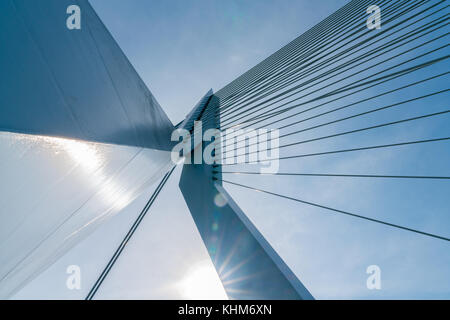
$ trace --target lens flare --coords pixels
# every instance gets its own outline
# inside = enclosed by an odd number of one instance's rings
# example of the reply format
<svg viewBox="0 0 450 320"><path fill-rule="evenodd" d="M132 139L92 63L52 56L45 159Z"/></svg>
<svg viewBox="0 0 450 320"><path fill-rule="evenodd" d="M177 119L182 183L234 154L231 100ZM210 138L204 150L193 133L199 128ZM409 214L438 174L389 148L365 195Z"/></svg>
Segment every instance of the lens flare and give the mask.
<svg viewBox="0 0 450 320"><path fill-rule="evenodd" d="M210 261L209 260L201 263L191 268L187 273L184 279L179 284L179 288L183 297L190 300L197 300L202 299L211 300L228 299L224 289L216 272Z"/></svg>

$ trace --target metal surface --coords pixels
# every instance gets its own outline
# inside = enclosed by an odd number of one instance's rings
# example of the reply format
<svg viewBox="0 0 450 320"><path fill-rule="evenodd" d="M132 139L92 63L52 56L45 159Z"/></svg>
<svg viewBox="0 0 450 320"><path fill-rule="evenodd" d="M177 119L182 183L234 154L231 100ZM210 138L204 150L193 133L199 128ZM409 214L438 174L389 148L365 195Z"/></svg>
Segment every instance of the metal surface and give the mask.
<svg viewBox="0 0 450 320"><path fill-rule="evenodd" d="M0 171L0 298L7 298L29 282L111 216L118 213L142 193L145 187L161 178L173 166L170 160L170 137L173 125L89 4L87 0L5 0L0 2L0 78L0 152L2 165ZM69 30L66 25L67 9L71 5L78 5L81 10L81 30Z"/></svg>
<svg viewBox="0 0 450 320"><path fill-rule="evenodd" d="M132 237L142 221L145 217L151 207L173 172L175 168L174 166L163 178L160 183L157 187L144 208L143 209L118 247L110 260L89 292L85 299L86 300L92 300L106 278L110 271Z"/></svg>
<svg viewBox="0 0 450 320"><path fill-rule="evenodd" d="M219 165L194 164L185 164L182 173L179 185L198 230L207 249L229 298L238 299L313 299L313 297L279 256L223 188L217 178L221 177ZM217 96L212 96L201 112L195 108L198 118L192 120L202 120L202 115L212 112L221 104ZM218 127L217 120L210 118L202 123L204 130ZM197 145L197 151L203 151L204 146Z"/></svg>
<svg viewBox="0 0 450 320"><path fill-rule="evenodd" d="M294 274L278 255L222 187L213 183L208 165L184 165L180 183L180 188L201 236L213 262L229 298L234 299L314 299ZM222 201L226 202L225 206L220 206Z"/></svg>
<svg viewBox="0 0 450 320"><path fill-rule="evenodd" d="M0 131L4 131L80 139L90 141L150 148L162 150L170 150L170 136L173 126L169 119L91 7L87 0L42 0L38 1L16 0L5 0L0 2L0 66L2 81L0 81ZM69 30L66 25L66 20L69 16L66 12L67 8L74 4L79 5L81 12L81 30Z"/></svg>
<svg viewBox="0 0 450 320"><path fill-rule="evenodd" d="M112 216L118 213L143 192L147 186L155 182L167 172L172 166L168 152L143 148L83 142L65 139L8 133L0 133L0 151L2 164L0 170L0 298L9 297L31 280Z"/></svg>

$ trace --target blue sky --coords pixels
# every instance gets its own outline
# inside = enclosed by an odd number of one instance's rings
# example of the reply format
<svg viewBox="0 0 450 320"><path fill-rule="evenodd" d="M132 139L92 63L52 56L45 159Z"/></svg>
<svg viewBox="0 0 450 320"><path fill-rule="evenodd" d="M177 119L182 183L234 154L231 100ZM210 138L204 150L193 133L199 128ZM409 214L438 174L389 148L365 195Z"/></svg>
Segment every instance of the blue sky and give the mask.
<svg viewBox="0 0 450 320"><path fill-rule="evenodd" d="M255 0L237 1L204 1L90 0L93 6L172 121L178 124L208 89L219 89L342 6L346 1ZM450 298L450 246L444 242L346 217L341 217L304 205L247 191L226 185L238 203L316 298ZM177 170L99 292L98 298L185 298L189 269L199 265L208 270L212 268L177 186L179 172ZM297 197L372 217L448 236L450 228L448 204L449 185L447 181L413 181L324 178L252 177L229 178L231 180ZM151 192L149 187L146 194L67 254L16 296L20 298L82 298L108 259ZM381 174L450 175L448 143L314 158L283 163L279 171ZM355 144L368 145L445 136L449 134L449 117L410 124L302 147L302 153L318 150L337 149ZM352 128L446 109L448 95L413 104L408 110L400 109L352 121ZM70 264L81 265L83 272L82 291L68 291L65 285L65 268ZM382 270L382 290L376 291L366 289L366 267L377 264ZM197 298L224 297L220 285L213 273L204 295ZM405 93L408 97L445 87L447 77ZM304 139L348 128L347 123L303 135ZM400 95L380 102L384 104L406 98ZM369 102L361 108L374 108Z"/></svg>
<svg viewBox="0 0 450 320"><path fill-rule="evenodd" d="M288 0L278 2L266 0L234 1L213 1L195 0L153 1L139 0L127 1L115 0L109 1L95 0L91 3L171 119L175 123L179 122L192 108L199 99L211 88L218 90L308 29L347 2L334 0L317 2Z"/></svg>

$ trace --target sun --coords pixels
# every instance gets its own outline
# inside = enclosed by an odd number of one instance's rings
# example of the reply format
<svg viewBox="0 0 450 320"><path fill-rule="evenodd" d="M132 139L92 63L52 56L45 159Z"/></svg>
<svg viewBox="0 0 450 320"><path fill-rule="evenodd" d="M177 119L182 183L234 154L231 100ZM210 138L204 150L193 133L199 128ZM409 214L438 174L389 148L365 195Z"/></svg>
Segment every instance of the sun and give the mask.
<svg viewBox="0 0 450 320"><path fill-rule="evenodd" d="M226 300L228 298L222 285L220 279L210 261L204 261L189 269L184 278L179 284L179 288L184 299L193 300Z"/></svg>

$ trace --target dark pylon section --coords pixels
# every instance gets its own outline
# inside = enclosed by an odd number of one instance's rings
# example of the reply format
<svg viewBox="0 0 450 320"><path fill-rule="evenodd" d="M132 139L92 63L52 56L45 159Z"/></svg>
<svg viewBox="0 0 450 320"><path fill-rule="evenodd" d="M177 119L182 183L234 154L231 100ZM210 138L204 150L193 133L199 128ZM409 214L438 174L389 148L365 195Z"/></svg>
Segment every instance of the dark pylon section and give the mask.
<svg viewBox="0 0 450 320"><path fill-rule="evenodd" d="M201 236L225 290L229 298L241 300L266 299L285 300L314 299L309 292L232 199L220 185L216 185L205 173L208 169L206 165L185 165L183 171L180 182L180 188ZM221 206L221 200L226 204Z"/></svg>
<svg viewBox="0 0 450 320"><path fill-rule="evenodd" d="M16 0L0 1L0 68L3 79L0 83L0 131L71 138L89 141L134 146L164 150L170 150L170 135L174 127L164 112L97 15L87 0L44 0L38 1ZM80 9L81 24L79 29L71 29L67 27L68 8L76 4Z"/></svg>
<svg viewBox="0 0 450 320"><path fill-rule="evenodd" d="M192 162L184 164L179 185L191 214L226 292L230 299L253 299L310 300L314 298L300 281L233 200L221 184L221 175L220 162L210 165L204 163L196 164ZM195 135L210 129L218 128L220 124L217 118L206 118L205 115L215 111L220 104L220 99L209 91L200 101L186 119L185 124L181 126ZM193 144L193 152L204 151L206 146ZM202 130L196 129L193 125L194 121L201 121ZM215 141L216 151L220 149L221 141ZM214 156L216 160L221 159L218 151Z"/></svg>

